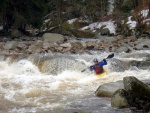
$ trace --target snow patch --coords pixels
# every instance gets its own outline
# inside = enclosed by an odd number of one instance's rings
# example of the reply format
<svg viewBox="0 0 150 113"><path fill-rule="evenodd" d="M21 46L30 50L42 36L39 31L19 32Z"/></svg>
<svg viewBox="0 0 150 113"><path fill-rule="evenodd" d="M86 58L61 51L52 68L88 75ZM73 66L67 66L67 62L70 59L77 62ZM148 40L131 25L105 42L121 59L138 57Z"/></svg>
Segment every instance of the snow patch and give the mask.
<svg viewBox="0 0 150 113"><path fill-rule="evenodd" d="M84 30L88 29L92 31L93 33L94 31L95 33L96 29L100 29L102 26L106 26L103 28L108 28L110 32L110 33L115 34L116 32L116 26L113 21L109 20L111 21L101 22L97 22L93 23L88 26L86 26L80 29L80 30Z"/></svg>
<svg viewBox="0 0 150 113"><path fill-rule="evenodd" d="M46 23L50 21L50 19L48 19L44 21Z"/></svg>
<svg viewBox="0 0 150 113"><path fill-rule="evenodd" d="M134 29L136 27L137 23L138 22L134 21L131 20L132 16L128 17L128 22L127 23L130 29Z"/></svg>
<svg viewBox="0 0 150 113"><path fill-rule="evenodd" d="M77 20L77 18L72 19L67 21L70 25L71 24Z"/></svg>
<svg viewBox="0 0 150 113"><path fill-rule="evenodd" d="M149 10L150 9L145 9L147 10L143 10L139 13L145 18L148 16Z"/></svg>

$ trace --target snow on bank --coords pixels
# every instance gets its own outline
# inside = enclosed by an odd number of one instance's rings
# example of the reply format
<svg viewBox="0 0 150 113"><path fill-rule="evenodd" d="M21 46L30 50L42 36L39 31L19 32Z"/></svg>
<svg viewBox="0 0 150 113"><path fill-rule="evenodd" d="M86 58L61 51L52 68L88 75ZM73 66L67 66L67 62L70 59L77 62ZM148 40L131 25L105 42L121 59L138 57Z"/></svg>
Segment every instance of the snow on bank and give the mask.
<svg viewBox="0 0 150 113"><path fill-rule="evenodd" d="M134 21L131 20L132 16L128 17L128 22L127 23L130 29L134 29L136 27L137 23L138 22Z"/></svg>
<svg viewBox="0 0 150 113"><path fill-rule="evenodd" d="M80 29L83 30L89 29L93 32L95 32L97 28L98 29L99 29L104 26L106 26L102 29L107 28L108 28L111 34L116 34L116 26L113 21L109 20L111 21L99 22L97 22L93 23L88 26L86 26Z"/></svg>
<svg viewBox="0 0 150 113"><path fill-rule="evenodd" d="M79 29L82 30L89 30L93 32L96 32L97 28L98 29L104 28L102 29L108 28L110 32L110 34L116 34L116 31L117 25L114 24L114 21L110 20L109 21L99 22L95 22L89 25ZM148 19L147 17L149 13L149 9L145 9L147 10L141 10L138 15L140 15L143 19L143 23L148 22L145 24L150 25L149 21L150 21L149 17ZM125 24L128 25L128 26L130 30L134 30L136 27L138 23L136 22L138 21L132 20L132 17L134 16L130 16L126 18L128 18L128 20ZM75 19L68 20L67 22L70 24L71 24L77 20L80 21L82 21L77 19L79 18L75 18ZM114 2L113 0L111 1L112 0L108 1L110 2L110 7L112 8L109 9L113 10L113 7L111 7L111 4L112 6ZM122 23L123 25L125 20L122 20Z"/></svg>
<svg viewBox="0 0 150 113"><path fill-rule="evenodd" d="M70 25L71 24L79 19L75 18L67 21Z"/></svg>
<svg viewBox="0 0 150 113"><path fill-rule="evenodd" d="M150 9L145 9L147 10L142 10L139 14L139 15L143 15L141 16L145 18L148 16L149 10Z"/></svg>

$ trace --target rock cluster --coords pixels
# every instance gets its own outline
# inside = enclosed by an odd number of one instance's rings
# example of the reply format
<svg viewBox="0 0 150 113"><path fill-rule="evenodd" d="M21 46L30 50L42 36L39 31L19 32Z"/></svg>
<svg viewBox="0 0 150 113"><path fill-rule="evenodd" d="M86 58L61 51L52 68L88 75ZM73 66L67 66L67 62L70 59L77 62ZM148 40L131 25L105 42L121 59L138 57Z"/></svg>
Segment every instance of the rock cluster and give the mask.
<svg viewBox="0 0 150 113"><path fill-rule="evenodd" d="M0 45L0 54L9 54L26 53L24 54L41 53L59 52L62 53L90 53L89 50L103 51L110 52L128 52L136 50L145 50L143 49L149 50L150 48L150 39L148 38L137 38L133 36L128 37L120 36L122 35L111 37L100 37L96 39L85 39L81 38L81 39L73 37L68 37L58 34L51 33L47 33L40 37L23 37L19 39L11 40L5 39L1 40Z"/></svg>
<svg viewBox="0 0 150 113"><path fill-rule="evenodd" d="M110 97L111 99L111 106L117 108L130 108L132 110L137 111L142 110L142 112L150 112L150 89L149 82L147 81L141 81L136 78L132 76L127 76L129 77L124 77L123 82L120 81L113 83L102 85L98 88L96 92L95 91L96 96L103 97Z"/></svg>

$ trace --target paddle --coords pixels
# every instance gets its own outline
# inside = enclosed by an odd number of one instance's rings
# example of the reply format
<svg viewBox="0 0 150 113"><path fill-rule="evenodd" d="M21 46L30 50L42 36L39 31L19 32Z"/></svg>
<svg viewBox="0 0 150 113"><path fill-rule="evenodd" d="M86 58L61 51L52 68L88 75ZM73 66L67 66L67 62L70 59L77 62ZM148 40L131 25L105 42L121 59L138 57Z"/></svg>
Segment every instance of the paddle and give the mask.
<svg viewBox="0 0 150 113"><path fill-rule="evenodd" d="M114 53L113 53L109 55L108 56L106 59L113 58L114 57Z"/></svg>
<svg viewBox="0 0 150 113"><path fill-rule="evenodd" d="M109 59L114 57L114 53L113 53L109 55L108 55L106 59ZM81 72L83 72L88 68L81 70Z"/></svg>

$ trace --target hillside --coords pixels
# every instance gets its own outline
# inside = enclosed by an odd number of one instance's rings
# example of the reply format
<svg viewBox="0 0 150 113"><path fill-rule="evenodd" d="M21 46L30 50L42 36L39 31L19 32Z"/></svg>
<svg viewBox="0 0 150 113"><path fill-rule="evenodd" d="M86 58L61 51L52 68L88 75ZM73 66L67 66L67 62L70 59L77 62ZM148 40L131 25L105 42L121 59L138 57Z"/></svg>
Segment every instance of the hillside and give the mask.
<svg viewBox="0 0 150 113"><path fill-rule="evenodd" d="M30 35L42 36L44 33L48 32L57 33L69 36L93 38L91 37L97 37L101 35L106 35L110 36L115 35L119 35L130 36L130 35L147 37L150 33L150 0L119 0L121 1L115 0L83 0L79 1L75 0L62 0L58 1L50 0L43 1L39 0L37 1L33 0L29 2L25 1L20 2L18 1L16 2L3 0L2 4L0 8L0 27L1 35L12 35L10 36L15 37L13 32L17 30L23 34ZM20 6L22 5L27 6L27 10ZM16 36L21 36L20 34Z"/></svg>

